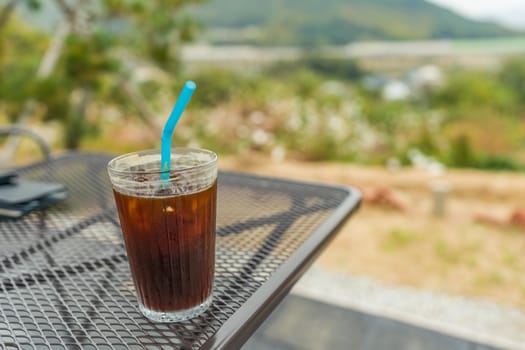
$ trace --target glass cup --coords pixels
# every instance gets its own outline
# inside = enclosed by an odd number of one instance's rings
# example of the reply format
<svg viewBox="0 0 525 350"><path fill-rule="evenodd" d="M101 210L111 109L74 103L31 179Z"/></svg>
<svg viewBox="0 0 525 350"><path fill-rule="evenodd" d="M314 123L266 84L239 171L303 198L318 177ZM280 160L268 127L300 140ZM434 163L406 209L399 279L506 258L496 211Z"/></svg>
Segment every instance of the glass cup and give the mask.
<svg viewBox="0 0 525 350"><path fill-rule="evenodd" d="M108 172L112 185L132 275L138 298L140 310L148 319L159 322L177 322L197 316L206 310L212 302L212 290L214 273L217 182L217 155L210 150L190 148L173 148L171 152L171 168L168 179L161 175L167 173L160 170L161 156L160 150L150 150L131 153L116 157L108 163Z"/></svg>

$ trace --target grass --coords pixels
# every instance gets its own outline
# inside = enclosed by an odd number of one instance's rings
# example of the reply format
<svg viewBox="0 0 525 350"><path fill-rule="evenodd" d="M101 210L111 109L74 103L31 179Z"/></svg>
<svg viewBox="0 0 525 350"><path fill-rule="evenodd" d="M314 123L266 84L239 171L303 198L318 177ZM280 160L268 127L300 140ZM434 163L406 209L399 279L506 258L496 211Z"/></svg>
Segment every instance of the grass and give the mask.
<svg viewBox="0 0 525 350"><path fill-rule="evenodd" d="M390 231L385 239L382 244L382 248L386 251L390 252L399 250L404 248L418 241L420 235L412 231L399 228L395 228Z"/></svg>
<svg viewBox="0 0 525 350"><path fill-rule="evenodd" d="M472 268L477 266L476 258L478 257L481 251L481 243L478 241L470 241L462 242L458 245L454 245L442 238L437 238L433 244L433 248L436 258L445 263L450 264L458 264L463 263Z"/></svg>
<svg viewBox="0 0 525 350"><path fill-rule="evenodd" d="M502 275L499 271L491 271L493 272L485 273L481 274L476 277L475 282L474 282L477 287L481 289L487 289L501 286L505 281Z"/></svg>
<svg viewBox="0 0 525 350"><path fill-rule="evenodd" d="M518 265L518 261L519 263L517 256L509 252L506 252L503 257L501 261L503 265L513 269L517 269L519 267Z"/></svg>
<svg viewBox="0 0 525 350"><path fill-rule="evenodd" d="M434 245L434 251L436 256L444 262L449 263L456 264L460 262L461 258L461 252L454 248L450 246L447 242L442 239L438 239Z"/></svg>

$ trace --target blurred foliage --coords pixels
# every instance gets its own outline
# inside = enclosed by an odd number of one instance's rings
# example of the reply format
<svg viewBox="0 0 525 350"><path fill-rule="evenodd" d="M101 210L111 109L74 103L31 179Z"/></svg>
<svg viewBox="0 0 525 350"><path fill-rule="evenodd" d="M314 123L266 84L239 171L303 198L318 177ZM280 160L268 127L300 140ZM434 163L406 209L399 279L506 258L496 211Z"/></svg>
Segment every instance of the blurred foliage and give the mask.
<svg viewBox="0 0 525 350"><path fill-rule="evenodd" d="M490 170L502 170L517 171L521 171L525 170L525 166L513 159L508 156L502 155L488 155L475 164L475 168Z"/></svg>
<svg viewBox="0 0 525 350"><path fill-rule="evenodd" d="M63 63L64 75L68 77L74 77L76 83L84 86L88 85L97 89L101 75L116 72L119 68L119 62L110 56L109 52L115 43L110 36L100 32L95 32L88 37L83 35L73 34L68 37L66 43L68 49L63 56Z"/></svg>
<svg viewBox="0 0 525 350"><path fill-rule="evenodd" d="M192 98L191 105L200 108L210 108L231 102L242 101L243 108L247 110L257 109L266 103L270 91L278 92L278 88L272 81L262 78L258 75L248 75L236 73L230 69L220 68L205 68L191 74L187 78L196 82L199 90ZM173 93L178 94L180 87L180 83L173 84Z"/></svg>
<svg viewBox="0 0 525 350"><path fill-rule="evenodd" d="M39 56L42 55L48 43L48 39L46 35L35 30L27 26L16 18L12 18L3 29L0 39L0 110L13 122L20 112L23 102L34 95L36 87L32 84L39 61ZM36 54L26 54L33 51Z"/></svg>
<svg viewBox="0 0 525 350"><path fill-rule="evenodd" d="M200 107L211 107L222 103L226 103L230 101L234 98L249 85L249 82L241 76L229 70L223 69L205 69L192 76L192 79L199 85L199 92L192 99L192 105L196 105ZM178 84L174 84L174 93L177 93L180 88Z"/></svg>
<svg viewBox="0 0 525 350"><path fill-rule="evenodd" d="M507 113L511 113L516 111L516 92L513 87L498 76L488 72L462 70L460 71L454 71L449 74L447 84L433 95L431 101L437 106L445 106L461 113L481 106L488 106L492 109Z"/></svg>
<svg viewBox="0 0 525 350"><path fill-rule="evenodd" d="M525 59L521 58L522 59L516 58L507 62L503 67L500 72L499 78L502 84L510 90L511 90L514 96L514 102L518 108L522 111L525 109Z"/></svg>
<svg viewBox="0 0 525 350"><path fill-rule="evenodd" d="M360 79L364 76L365 72L355 60L348 59L328 58L324 57L321 53L306 51L303 56L296 61L291 61L279 62L270 66L268 69L268 74L283 76L289 76L305 71L321 76L324 78L332 78L342 80L354 81Z"/></svg>
<svg viewBox="0 0 525 350"><path fill-rule="evenodd" d="M24 103L31 98L38 102L34 115L44 121L59 121L63 127L62 145L69 148L81 147L84 141L93 146L98 138L107 138L97 143L106 151L117 143L141 146L157 146L158 130L177 96L185 79L193 79L199 86L191 101L190 115L182 119L174 138L174 143L205 146L227 153L264 152L278 159L289 157L312 160L354 161L369 164L382 164L394 158L404 164L412 163L427 166L441 161L445 166L513 170L522 170L525 153L525 58L515 58L488 72L455 68L443 71L444 83L418 90L405 99L391 100L383 98L383 86L390 78L375 79L379 87L371 88L363 81L374 76L355 61L327 58L317 51L307 51L299 60L258 67L222 67L218 66L182 67L178 58L180 44L192 38L199 27L187 17L178 15L184 6L197 1L190 0L172 1L105 0L89 26L69 32L52 75L36 79L35 75L51 40L51 35L33 30L14 17L7 24L0 39L0 114L14 122L23 109ZM323 5L311 3L312 9Z"/></svg>
<svg viewBox="0 0 525 350"><path fill-rule="evenodd" d="M449 156L450 156L449 164L453 166L464 167L473 167L477 165L477 161L476 157L472 148L471 142L468 136L463 133L452 140L451 141Z"/></svg>
<svg viewBox="0 0 525 350"><path fill-rule="evenodd" d="M63 126L63 143L68 148L78 148L84 138L96 131L103 117L104 106L113 107L122 112L130 112L129 106L136 106L134 113L151 114L144 101L155 101L162 90L146 89L149 93L147 98L140 96L142 82L155 79L147 76L136 82L132 72L139 66L148 66L166 75L178 72L180 68L178 46L194 37L199 28L191 19L180 14L181 9L189 3L201 2L198 0L181 0L177 1L157 0L152 1L120 0L84 1L72 7L71 2L55 0L53 5L61 10L61 21L66 22L69 30L61 45L50 44L53 40L60 44L59 28L56 33L40 33L21 22L12 10L4 12L4 34L0 38L0 111L6 114L11 121L16 121L29 100L38 101L38 112L44 120L59 120ZM40 66L47 58L49 64L49 58L58 57L50 75L35 76ZM52 4L35 0L12 3L19 6L23 4L36 11ZM147 120L152 115L143 115L141 120Z"/></svg>
<svg viewBox="0 0 525 350"><path fill-rule="evenodd" d="M395 133L398 127L403 128L403 119L410 110L410 106L404 102L398 101L384 101L379 97L375 97L373 98L363 99L363 111L365 116L369 123L375 125L381 132L390 132Z"/></svg>

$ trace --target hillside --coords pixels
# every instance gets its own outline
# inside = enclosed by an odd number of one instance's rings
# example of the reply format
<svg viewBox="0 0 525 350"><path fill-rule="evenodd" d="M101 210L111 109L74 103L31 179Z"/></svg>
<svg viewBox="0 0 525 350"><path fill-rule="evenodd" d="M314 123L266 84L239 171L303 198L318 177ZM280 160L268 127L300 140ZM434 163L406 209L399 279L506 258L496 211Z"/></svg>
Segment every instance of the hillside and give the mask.
<svg viewBox="0 0 525 350"><path fill-rule="evenodd" d="M344 44L357 40L403 40L490 37L511 35L512 31L492 23L473 21L460 16L448 10L422 0L267 0L209 0L211 2L191 8L189 12L207 26L210 40L216 43L251 43L265 45L289 45L312 46L327 44Z"/></svg>

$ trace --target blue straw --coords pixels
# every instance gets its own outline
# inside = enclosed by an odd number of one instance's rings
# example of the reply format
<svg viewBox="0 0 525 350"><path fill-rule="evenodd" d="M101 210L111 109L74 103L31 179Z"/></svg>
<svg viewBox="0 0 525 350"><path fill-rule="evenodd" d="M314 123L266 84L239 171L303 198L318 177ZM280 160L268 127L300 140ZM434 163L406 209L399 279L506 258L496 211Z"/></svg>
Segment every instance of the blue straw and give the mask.
<svg viewBox="0 0 525 350"><path fill-rule="evenodd" d="M161 179L165 180L169 179L169 173L171 166L171 146L172 136L174 129L185 109L193 93L196 88L196 84L192 81L187 81L184 86L168 119L164 127L161 140Z"/></svg>

